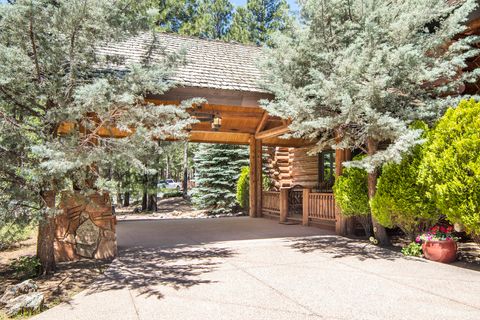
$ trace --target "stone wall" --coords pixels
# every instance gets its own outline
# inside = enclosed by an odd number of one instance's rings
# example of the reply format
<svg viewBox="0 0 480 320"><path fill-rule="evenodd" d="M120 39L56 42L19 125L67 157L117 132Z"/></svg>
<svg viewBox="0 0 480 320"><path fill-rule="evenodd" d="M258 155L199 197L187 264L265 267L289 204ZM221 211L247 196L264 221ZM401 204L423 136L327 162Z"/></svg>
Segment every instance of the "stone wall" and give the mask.
<svg viewBox="0 0 480 320"><path fill-rule="evenodd" d="M112 207L108 193L85 196L78 192L63 193L59 207L64 212L55 217L56 224L55 243L55 258L57 262L66 261L73 261L81 258L104 259L110 259L116 256L117 249L115 227L115 218L112 213Z"/></svg>

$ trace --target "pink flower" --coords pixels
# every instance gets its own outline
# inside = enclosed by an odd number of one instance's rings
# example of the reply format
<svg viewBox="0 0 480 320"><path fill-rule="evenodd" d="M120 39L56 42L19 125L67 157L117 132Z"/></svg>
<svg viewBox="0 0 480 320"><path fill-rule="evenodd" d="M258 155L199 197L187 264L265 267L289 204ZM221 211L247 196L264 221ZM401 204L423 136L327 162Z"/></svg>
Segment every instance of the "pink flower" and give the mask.
<svg viewBox="0 0 480 320"><path fill-rule="evenodd" d="M417 236L415 240L417 242L421 242L421 237L419 236Z"/></svg>

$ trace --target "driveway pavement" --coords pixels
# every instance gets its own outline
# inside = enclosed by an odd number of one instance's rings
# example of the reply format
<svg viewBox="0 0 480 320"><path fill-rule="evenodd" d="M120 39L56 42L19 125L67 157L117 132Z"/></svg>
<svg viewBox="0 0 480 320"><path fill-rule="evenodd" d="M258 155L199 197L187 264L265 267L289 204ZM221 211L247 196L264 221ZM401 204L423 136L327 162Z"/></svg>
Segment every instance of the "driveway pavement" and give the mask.
<svg viewBox="0 0 480 320"><path fill-rule="evenodd" d="M480 319L480 272L468 269L459 264L445 265L414 258L405 258L395 252L378 248L363 242L344 239L321 229L291 225L280 225L274 220L242 218L146 221L126 221L118 224L119 257L91 289L75 296L69 304L62 304L39 315L34 319L193 319L197 320L230 319L362 319Z"/></svg>

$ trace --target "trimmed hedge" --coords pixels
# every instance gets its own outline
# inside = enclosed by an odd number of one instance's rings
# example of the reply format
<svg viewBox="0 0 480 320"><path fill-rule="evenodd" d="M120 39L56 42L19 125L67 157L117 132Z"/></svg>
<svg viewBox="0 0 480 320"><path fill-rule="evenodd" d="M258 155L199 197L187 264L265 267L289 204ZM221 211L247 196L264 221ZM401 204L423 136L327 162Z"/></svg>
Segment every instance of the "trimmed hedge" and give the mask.
<svg viewBox="0 0 480 320"><path fill-rule="evenodd" d="M420 181L429 187L427 196L436 203L437 207L447 218L450 222L463 224L467 232L477 237L480 236L480 103L472 99L468 101L464 100L455 108L449 108L429 136L429 140L420 169Z"/></svg>
<svg viewBox="0 0 480 320"><path fill-rule="evenodd" d="M376 194L370 203L373 217L382 225L390 228L396 226L400 228L404 233L412 239L414 239L416 234L428 228L438 220L439 216L434 203L427 196L427 187L418 182L418 173L420 165L422 161L424 146L418 145L413 148L410 154L404 156L400 163L388 163L383 166L381 175L378 180ZM413 125L414 128L424 130L424 137L428 131L428 126L423 123L419 122Z"/></svg>

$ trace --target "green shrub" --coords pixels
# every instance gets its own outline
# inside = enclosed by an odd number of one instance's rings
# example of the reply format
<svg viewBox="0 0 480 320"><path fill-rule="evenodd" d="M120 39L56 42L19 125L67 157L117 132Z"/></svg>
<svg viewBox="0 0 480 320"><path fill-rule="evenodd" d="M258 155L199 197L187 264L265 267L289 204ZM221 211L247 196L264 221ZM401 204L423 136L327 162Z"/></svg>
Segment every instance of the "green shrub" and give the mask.
<svg viewBox="0 0 480 320"><path fill-rule="evenodd" d="M399 227L412 241L418 233L423 231L428 228L438 220L439 216L434 203L426 197L427 188L418 182L418 172L422 159L424 146L416 145L410 154L404 156L400 163L388 163L383 166L381 175L377 183L377 191L370 203L373 215L380 224L386 227ZM428 127L423 123L418 122L413 127L424 130L424 136L428 131Z"/></svg>
<svg viewBox="0 0 480 320"><path fill-rule="evenodd" d="M237 201L241 208L249 208L249 181L250 167L242 167L241 172L237 181L236 197ZM262 186L263 190L269 190L272 188L273 182L270 176L264 173L262 176Z"/></svg>
<svg viewBox="0 0 480 320"><path fill-rule="evenodd" d="M38 276L40 270L41 264L39 259L35 256L24 256L13 260L11 266L15 272L15 277L20 278L32 278Z"/></svg>
<svg viewBox="0 0 480 320"><path fill-rule="evenodd" d="M406 246L401 249L402 254L406 256L411 256L420 257L422 254L422 248L420 244L415 242L411 242L410 244Z"/></svg>
<svg viewBox="0 0 480 320"><path fill-rule="evenodd" d="M449 108L429 136L430 140L426 148L424 158L420 170L420 180L429 187L428 195L436 204L441 213L445 215L450 222L463 224L467 232L475 236L480 236L480 104L472 99L468 101L464 100L455 108Z"/></svg>
<svg viewBox="0 0 480 320"><path fill-rule="evenodd" d="M236 198L239 205L243 208L248 208L249 202L249 177L250 171L249 167L242 167L240 175L237 182Z"/></svg>
<svg viewBox="0 0 480 320"><path fill-rule="evenodd" d="M158 192L160 196L160 198L165 199L165 198L178 197L183 195L182 191L177 189L162 188L158 190Z"/></svg>
<svg viewBox="0 0 480 320"><path fill-rule="evenodd" d="M345 168L342 175L337 178L333 187L336 202L339 206L343 215L349 217L355 216L359 222L363 225L366 235L370 237L371 231L371 223L368 190L368 175L365 170L357 168Z"/></svg>

